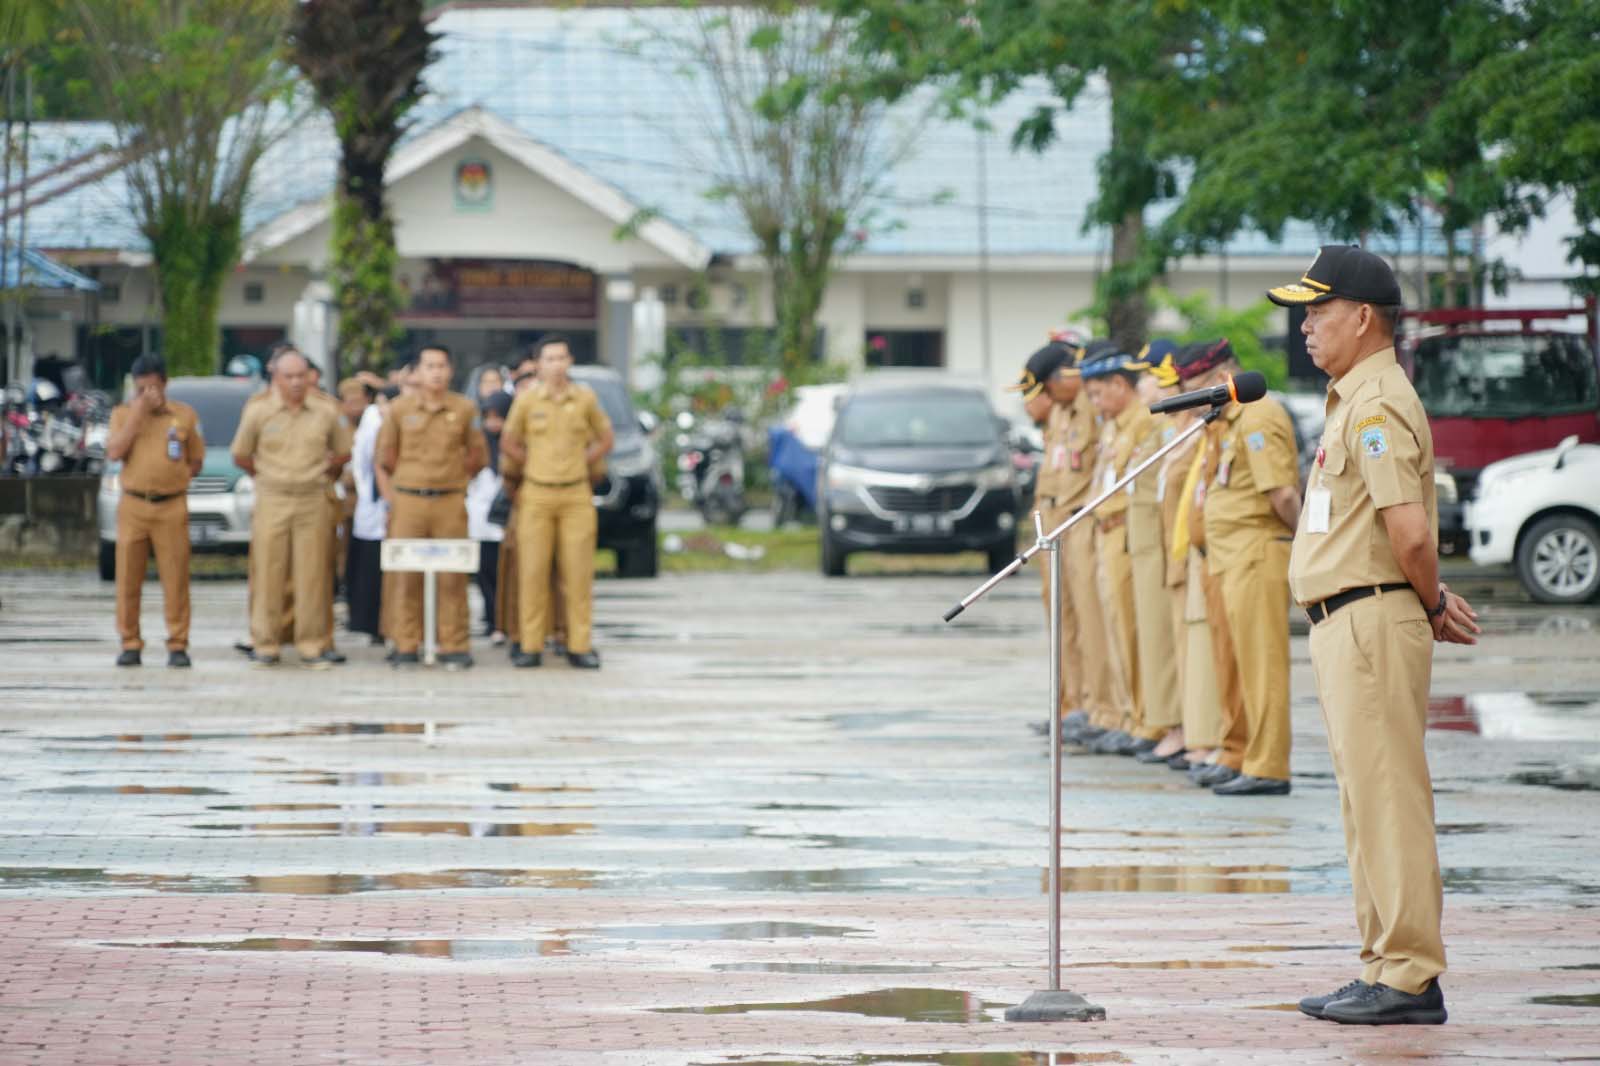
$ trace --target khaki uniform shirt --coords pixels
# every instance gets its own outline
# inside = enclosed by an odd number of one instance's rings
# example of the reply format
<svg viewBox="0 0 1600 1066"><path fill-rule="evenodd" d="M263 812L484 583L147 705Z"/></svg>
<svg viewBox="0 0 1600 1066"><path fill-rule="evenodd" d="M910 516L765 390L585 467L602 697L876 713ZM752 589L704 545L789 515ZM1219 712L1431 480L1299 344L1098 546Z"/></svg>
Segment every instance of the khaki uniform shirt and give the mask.
<svg viewBox="0 0 1600 1066"><path fill-rule="evenodd" d="M1250 404L1231 404L1214 425L1210 445L1214 450L1215 470L1204 500L1205 542L1210 572L1221 573L1263 558L1266 545L1274 538L1288 538L1289 532L1273 509L1266 494L1277 487L1298 487L1298 453L1292 421L1284 407L1275 399L1266 397Z"/></svg>
<svg viewBox="0 0 1600 1066"><path fill-rule="evenodd" d="M1161 484L1159 463L1136 479L1127 489L1130 511L1129 552L1164 551L1164 539L1160 490L1165 487ZM1163 445L1175 437L1177 431L1171 416L1151 415L1151 432L1136 443L1128 459L1128 469L1146 461Z"/></svg>
<svg viewBox="0 0 1600 1066"><path fill-rule="evenodd" d="M1081 390L1068 409L1065 439L1066 449L1064 459L1065 471L1061 491L1064 503L1075 509L1089 499L1095 461L1095 447L1098 429L1095 412L1085 390Z"/></svg>
<svg viewBox="0 0 1600 1066"><path fill-rule="evenodd" d="M1158 428L1146 405L1134 398L1122 413L1104 423L1101 428L1100 449L1093 476L1092 493L1096 495L1110 488L1129 468L1129 462L1136 450L1152 446L1151 439L1158 436ZM1094 514L1102 524L1125 514L1131 497L1129 492L1121 492L1108 499Z"/></svg>
<svg viewBox="0 0 1600 1066"><path fill-rule="evenodd" d="M1053 403L1043 428L1043 451L1035 484L1035 497L1053 507L1062 498L1067 467L1067 433L1071 407Z"/></svg>
<svg viewBox="0 0 1600 1066"><path fill-rule="evenodd" d="M474 425L477 412L474 404L462 394L448 392L437 406L430 408L420 394L399 397L393 402L380 430L376 447L380 457L393 448L396 456L392 482L399 489L464 490L470 479L467 469L468 455L486 456L487 448L481 430Z"/></svg>
<svg viewBox="0 0 1600 1066"><path fill-rule="evenodd" d="M589 446L610 431L611 425L592 388L570 381L560 397L553 396L544 381L538 383L515 398L502 432L502 442L509 440L521 444L528 454L522 468L524 480L533 484L558 487L586 483L590 477L586 453Z"/></svg>
<svg viewBox="0 0 1600 1066"><path fill-rule="evenodd" d="M1164 544L1167 555L1165 583L1169 586L1182 586L1187 580L1188 556L1186 551L1174 558L1176 529L1179 517L1190 505L1192 499L1184 493L1185 482L1203 436L1198 433L1165 457L1158 469L1157 500L1161 510ZM1173 424L1174 433L1178 432L1176 420Z"/></svg>
<svg viewBox="0 0 1600 1066"><path fill-rule="evenodd" d="M1314 534L1307 529L1311 505L1303 507L1290 561L1290 592L1301 607L1317 603L1348 589L1408 581L1394 556L1380 510L1400 504L1422 503L1430 528L1437 530L1437 507L1432 436L1422 404L1390 348L1367 357L1330 386L1326 404L1326 421L1318 459L1309 476L1307 498L1320 489L1330 492L1328 532Z"/></svg>
<svg viewBox="0 0 1600 1066"><path fill-rule="evenodd" d="M204 458L205 447L197 414L191 406L168 398L160 408L147 414L131 444L120 473L120 482L124 490L151 495L176 495L185 493L191 478L190 467ZM119 405L112 410L109 431L114 436L133 414L128 405ZM175 441L178 453L174 457L169 448Z"/></svg>
<svg viewBox="0 0 1600 1066"><path fill-rule="evenodd" d="M334 456L347 456L351 450L351 435L342 422L336 404L308 400L296 409L289 409L276 392L252 398L242 412L240 425L230 449L234 457L255 460L257 490L288 493L323 492L328 482L327 460Z"/></svg>

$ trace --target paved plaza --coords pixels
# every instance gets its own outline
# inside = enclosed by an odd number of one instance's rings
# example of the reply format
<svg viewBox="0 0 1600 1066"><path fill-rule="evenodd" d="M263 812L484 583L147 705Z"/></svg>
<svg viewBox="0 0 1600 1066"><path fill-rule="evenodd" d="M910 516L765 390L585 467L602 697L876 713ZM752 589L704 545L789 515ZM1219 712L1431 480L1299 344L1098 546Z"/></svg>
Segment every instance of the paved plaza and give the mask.
<svg viewBox="0 0 1600 1066"><path fill-rule="evenodd" d="M1026 726L1043 717L1044 643L1036 578L1016 579L949 626L939 616L982 576L701 575L600 583L596 611L603 671L515 670L484 644L475 671L390 670L378 650L345 638L350 665L330 672L252 669L230 645L245 634L242 581L196 582L192 672L162 668L159 586L146 586L147 667L116 670L111 587L84 573L0 573L0 1065L29 1064L736 1064L1014 1066L1053 1064L1600 1062L1600 610L1534 608L1493 582L1481 589L1484 643L1438 650L1430 738L1446 890L1449 1025L1360 1031L1309 1020L1291 1005L1356 975L1355 936L1335 793L1302 632L1294 637L1294 794L1226 800L1188 787L1182 775L1111 757L1068 757L1064 796L1065 984L1108 1010L1100 1024L1007 1024L1001 1014L1046 982L1047 747Z"/></svg>

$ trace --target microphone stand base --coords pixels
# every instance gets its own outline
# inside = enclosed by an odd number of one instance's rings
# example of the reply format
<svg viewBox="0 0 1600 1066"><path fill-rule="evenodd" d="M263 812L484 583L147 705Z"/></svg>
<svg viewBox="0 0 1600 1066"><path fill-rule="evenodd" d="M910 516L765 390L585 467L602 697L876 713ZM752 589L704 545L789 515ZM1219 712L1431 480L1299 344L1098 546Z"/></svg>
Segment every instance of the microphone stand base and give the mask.
<svg viewBox="0 0 1600 1066"><path fill-rule="evenodd" d="M1066 990L1034 991L1023 1003L1005 1010L1005 1021L1012 1022L1104 1021L1107 1015L1104 1008L1090 1003L1075 993Z"/></svg>

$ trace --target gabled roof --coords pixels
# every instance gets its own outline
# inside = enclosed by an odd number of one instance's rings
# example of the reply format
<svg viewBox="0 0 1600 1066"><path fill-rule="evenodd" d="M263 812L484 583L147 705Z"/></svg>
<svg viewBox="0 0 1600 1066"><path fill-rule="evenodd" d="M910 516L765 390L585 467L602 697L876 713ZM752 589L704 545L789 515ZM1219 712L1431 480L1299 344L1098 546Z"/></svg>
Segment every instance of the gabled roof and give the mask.
<svg viewBox="0 0 1600 1066"><path fill-rule="evenodd" d="M391 158L384 181L391 186L476 138L480 138L619 226L641 216L646 208L556 151L481 107L470 107L452 115L403 143ZM328 219L332 203L326 198L291 209L259 228L246 240L246 262L305 234ZM708 264L713 253L691 233L667 219L652 217L637 228L638 237L689 269L699 270Z"/></svg>
<svg viewBox="0 0 1600 1066"><path fill-rule="evenodd" d="M99 283L67 267L55 262L41 252L33 248L19 249L14 242L5 247L3 270L0 274L0 291L23 288L61 290L94 291L99 289Z"/></svg>

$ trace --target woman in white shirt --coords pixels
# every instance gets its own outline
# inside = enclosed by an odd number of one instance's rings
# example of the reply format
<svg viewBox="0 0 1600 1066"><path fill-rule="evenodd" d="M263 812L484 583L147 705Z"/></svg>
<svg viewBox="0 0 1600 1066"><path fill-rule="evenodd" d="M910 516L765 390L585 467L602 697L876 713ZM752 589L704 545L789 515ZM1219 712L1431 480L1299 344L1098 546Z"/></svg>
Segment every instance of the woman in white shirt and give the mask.
<svg viewBox="0 0 1600 1066"><path fill-rule="evenodd" d="M489 462L470 482L465 493L468 518L468 536L480 542L480 565L476 578L484 602L485 614L484 630L494 646L502 645L506 639L505 634L495 628L499 554L504 529L489 522L488 515L494 500L501 490L499 440L513 398L502 390L484 395L480 405L482 427L488 446Z"/></svg>
<svg viewBox="0 0 1600 1066"><path fill-rule="evenodd" d="M356 503L351 523L351 535L346 575L350 631L370 634L374 644L382 642L380 621L382 592L381 545L387 531L388 507L377 482L375 463L375 447L387 404L399 390L392 386L378 394L377 402L368 405L361 415L355 431L349 468L354 483Z"/></svg>

